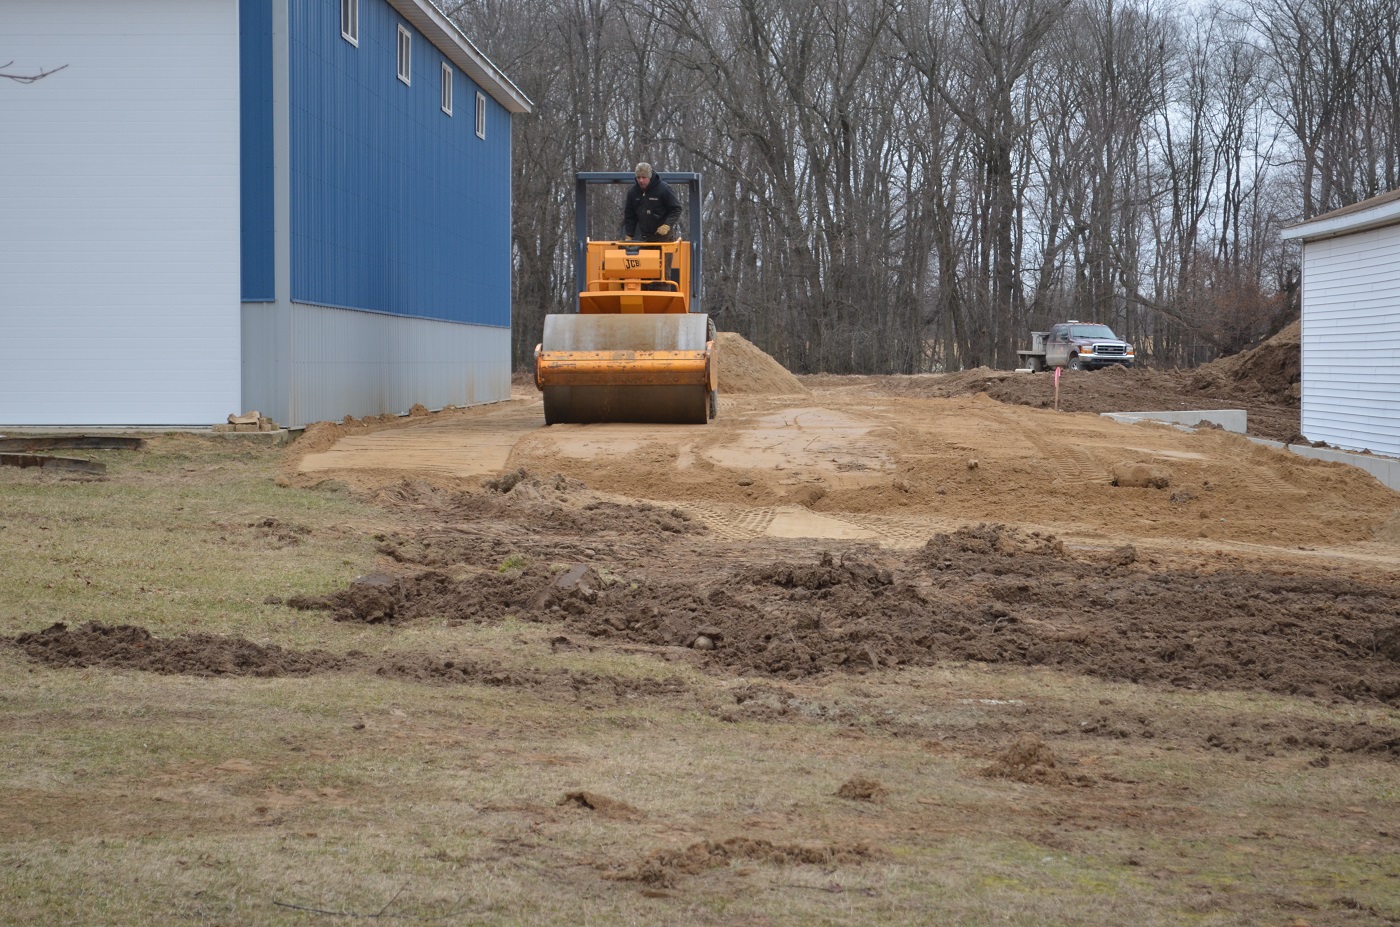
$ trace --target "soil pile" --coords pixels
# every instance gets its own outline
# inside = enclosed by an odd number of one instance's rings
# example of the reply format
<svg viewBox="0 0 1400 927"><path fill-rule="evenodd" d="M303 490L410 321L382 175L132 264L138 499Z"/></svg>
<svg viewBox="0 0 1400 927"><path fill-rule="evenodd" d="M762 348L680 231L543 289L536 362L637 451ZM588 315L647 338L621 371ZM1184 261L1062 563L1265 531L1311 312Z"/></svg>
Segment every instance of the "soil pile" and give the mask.
<svg viewBox="0 0 1400 927"><path fill-rule="evenodd" d="M807 846L775 843L767 840L742 837L733 837L722 841L705 840L682 849L661 851L653 854L632 869L611 875L611 879L619 881L638 881L652 886L668 888L675 886L682 875L697 876L708 870L730 866L738 861L753 861L776 866L808 865L825 867L850 866L886 858L888 854L882 849L865 844Z"/></svg>
<svg viewBox="0 0 1400 927"><path fill-rule="evenodd" d="M20 634L11 643L34 662L54 667L131 669L167 675L275 677L302 676L344 668L346 660L321 651L295 652L274 645L262 646L242 638L193 633L165 639L156 638L144 627L89 622L71 630L62 622L38 632Z"/></svg>
<svg viewBox="0 0 1400 927"><path fill-rule="evenodd" d="M863 801L878 804L882 803L888 798L888 790L880 781L860 776L856 776L846 781L836 792L836 796L850 800Z"/></svg>
<svg viewBox="0 0 1400 927"><path fill-rule="evenodd" d="M880 395L931 398L953 398L984 394L1000 402L1070 412L1131 412L1242 408L1248 412L1248 433L1274 440L1292 442L1299 438L1299 405L1301 374L1301 322L1295 322L1258 347L1191 370L1110 367L1095 371L1062 371L1057 388L1053 373L1033 374L982 367L946 374L867 377L804 376L803 381L813 386L828 387L847 385Z"/></svg>
<svg viewBox="0 0 1400 927"><path fill-rule="evenodd" d="M1008 779L1025 783L1060 785L1070 783L1070 778L1059 766L1053 750L1035 734L1022 734L1013 745L1000 755L992 765L981 771L984 777Z"/></svg>
<svg viewBox="0 0 1400 927"><path fill-rule="evenodd" d="M439 654L404 652L370 655L354 651L339 655L320 650L296 651L272 645L259 645L237 636L194 634L158 637L142 626L87 623L73 629L60 622L38 632L20 634L0 641L18 650L34 663L56 668L99 668L202 677L302 677L335 672L354 672L437 685L476 685L628 698L640 695L666 695L685 691L685 683L675 678L638 680L560 668L545 670L522 669L514 670Z"/></svg>
<svg viewBox="0 0 1400 927"><path fill-rule="evenodd" d="M722 395L727 393L750 395L800 395L809 392L799 379L780 365L777 361L737 333L718 332L716 349L719 365L719 390Z"/></svg>
<svg viewBox="0 0 1400 927"><path fill-rule="evenodd" d="M1208 395L1238 397L1279 406L1297 406L1301 393L1301 320L1294 322L1257 347L1216 361L1185 373L1185 386Z"/></svg>
<svg viewBox="0 0 1400 927"><path fill-rule="evenodd" d="M384 549L411 571L395 579L356 584L336 594L292 602L342 621L403 624L427 619L492 624L510 617L555 625L566 635L665 648L685 648L718 671L793 679L957 660L1028 666L1053 666L1106 679L1198 689L1240 689L1400 704L1400 664L1389 654L1400 629L1400 590L1335 575L1303 576L1253 572L1223 564L1209 571L1159 567L1129 547L1093 552L1073 551L1053 536L986 524L937 535L922 548L902 553L850 544L843 551L785 558L775 545L761 555L749 548L729 563L698 557L696 535L659 532L623 554L623 564L602 570L576 559L585 544L562 516L550 533L508 532L519 546L515 555L483 546L468 520L447 531L428 528L420 538L386 539ZM536 512L483 506L499 539L503 522L517 517L532 523ZM458 514L473 508L459 495L447 504Z"/></svg>

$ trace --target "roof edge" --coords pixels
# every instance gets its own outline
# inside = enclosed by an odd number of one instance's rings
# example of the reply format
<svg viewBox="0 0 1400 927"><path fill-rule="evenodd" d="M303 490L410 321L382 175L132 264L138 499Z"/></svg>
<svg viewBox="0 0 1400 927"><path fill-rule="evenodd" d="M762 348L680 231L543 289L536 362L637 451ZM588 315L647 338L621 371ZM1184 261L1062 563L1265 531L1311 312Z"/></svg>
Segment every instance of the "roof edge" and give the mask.
<svg viewBox="0 0 1400 927"><path fill-rule="evenodd" d="M1281 233L1281 240L1292 240L1315 241L1373 230L1400 223L1400 191L1393 191L1378 197L1315 217L1284 229Z"/></svg>
<svg viewBox="0 0 1400 927"><path fill-rule="evenodd" d="M503 72L481 52L452 20L430 0L387 0L391 6L431 41L455 64L511 113L530 113L534 104Z"/></svg>

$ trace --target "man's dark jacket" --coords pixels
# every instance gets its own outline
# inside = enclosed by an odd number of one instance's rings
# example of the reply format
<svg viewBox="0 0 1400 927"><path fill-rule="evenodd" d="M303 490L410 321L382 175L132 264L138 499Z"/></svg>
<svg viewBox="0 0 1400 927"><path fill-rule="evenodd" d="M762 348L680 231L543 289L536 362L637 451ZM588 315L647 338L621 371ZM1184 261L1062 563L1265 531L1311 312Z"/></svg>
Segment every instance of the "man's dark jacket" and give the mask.
<svg viewBox="0 0 1400 927"><path fill-rule="evenodd" d="M678 223L683 212L675 191L654 172L646 189L634 183L627 194L624 216L624 235L641 241L658 240L673 240L679 237ZM671 225L670 233L664 236L657 236L656 229L662 225Z"/></svg>

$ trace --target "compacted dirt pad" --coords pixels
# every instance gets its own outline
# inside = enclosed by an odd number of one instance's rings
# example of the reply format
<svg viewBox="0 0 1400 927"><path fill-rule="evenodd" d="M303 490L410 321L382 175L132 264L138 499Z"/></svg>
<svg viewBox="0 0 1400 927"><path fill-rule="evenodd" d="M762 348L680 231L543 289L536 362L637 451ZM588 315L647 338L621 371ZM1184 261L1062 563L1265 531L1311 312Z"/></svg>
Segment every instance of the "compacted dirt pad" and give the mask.
<svg viewBox="0 0 1400 927"><path fill-rule="evenodd" d="M409 423L345 423L312 428L286 479L311 485L334 476L408 514L416 530L385 539L380 549L394 568L325 599L290 602L344 621L404 623L432 618L491 623L508 616L558 624L566 636L690 650L718 671L793 679L955 660L1056 667L1114 681L1400 702L1400 600L1393 583L1400 560L1397 495L1355 468L1311 461L1218 430L1120 424L1087 412L1185 408L1204 397L1238 395L1277 431L1296 431L1297 326L1252 352L1191 373L1113 369L1065 376L1060 403L1086 412L1048 410L1052 377L989 371L911 378L796 378L737 335L721 335L723 414L709 426L521 426L539 407L528 390L506 405ZM452 435L451 457L480 434L499 465L502 435L513 441L507 462L473 478L445 482L423 456L430 433ZM329 448L364 445L360 434L379 437L370 467L322 468ZM406 451L398 469L385 469L396 443Z"/></svg>
<svg viewBox="0 0 1400 927"><path fill-rule="evenodd" d="M1033 408L1050 377L977 371L940 378L796 378L740 337L723 335L725 409L718 422L696 427L616 425L544 427L532 393L495 408L312 427L289 463L285 480L313 485L332 477L358 485L414 527L381 539L387 569L326 598L298 597L286 604L343 621L400 624L423 620L498 622L510 617L558 625L560 646L581 640L684 650L718 672L796 679L955 661L1052 667L1114 681L1400 704L1400 597L1395 588L1398 497L1355 468L1309 461L1218 431L1123 425L1093 415ZM160 672L250 676L362 671L444 681L493 681L491 670L427 654L391 665L356 654L295 653L197 634L162 643L139 627L57 626L13 641L33 659L60 666L109 665ZM1128 411L1146 393L1162 407L1181 406L1199 394L1235 389L1258 407L1286 410L1296 391L1296 327L1248 355L1188 374L1114 370L1065 377L1072 404ZM978 387L1021 390L1020 405L994 401ZM1362 749L1394 750L1394 741L1362 737Z"/></svg>

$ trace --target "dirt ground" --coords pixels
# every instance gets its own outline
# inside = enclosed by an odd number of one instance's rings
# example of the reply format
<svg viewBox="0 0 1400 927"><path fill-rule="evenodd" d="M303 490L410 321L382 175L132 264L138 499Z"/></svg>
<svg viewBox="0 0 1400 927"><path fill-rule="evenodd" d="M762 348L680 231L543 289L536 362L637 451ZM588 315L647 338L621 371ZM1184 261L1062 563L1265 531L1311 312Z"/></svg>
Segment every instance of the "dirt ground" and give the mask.
<svg viewBox="0 0 1400 927"><path fill-rule="evenodd" d="M338 622L406 628L434 621L476 626L519 620L547 629L551 651L644 653L732 681L723 698L693 692L716 718L801 723L813 710L803 688L838 676L871 678L945 664L1046 668L1158 692L1263 693L1341 707L1336 713L1286 712L1254 724L1232 723L1213 710L1154 717L1127 699L1075 720L1029 705L979 731L990 776L1066 788L1096 788L1108 780L1062 764L1032 730L1080 738L1184 744L1262 759L1283 755L1322 769L1337 756L1400 761L1400 535L1400 496L1353 467L1307 460L1218 429L1116 424L1097 412L1245 407L1253 436L1299 441L1297 326L1249 353L1195 371L1109 370L1064 375L1056 406L1053 377L991 370L913 377L794 377L741 337L722 333L720 416L707 426L545 425L534 387L519 380L512 400L494 406L311 426L292 448L279 479L287 486L349 488L397 514L400 526L378 536L379 568L332 594L295 596L278 605ZM141 626L74 622L16 636L12 644L35 663L209 676L301 676L353 672L446 685L467 683L614 699L676 696L688 685L665 672L646 681L575 669L517 670L433 652L384 654L295 651L216 634L154 635ZM870 861L880 850L835 840L819 850L738 837L655 854L609 876L667 889L684 876L743 860ZM631 805L580 791L567 800L607 816L634 817ZM932 737L906 715L864 723L898 737ZM1369 909L1297 923L1392 923L1388 914ZM887 786L853 778L842 797L879 804ZM1128 805L1101 814L1137 820ZM297 526L270 524L293 540ZM1019 735L1010 751L990 748Z"/></svg>
<svg viewBox="0 0 1400 927"><path fill-rule="evenodd" d="M1248 690L1400 705L1400 497L1355 468L1307 460L1223 431L1114 423L1093 412L1246 406L1253 429L1278 439L1297 434L1297 325L1248 354L1190 373L1114 369L1066 375L1055 412L1052 376L977 370L947 376L798 379L738 335L721 336L722 411L709 426L542 426L539 402L527 385L500 406L312 426L285 467L287 483L345 482L406 516L413 529L383 539L386 568L329 597L293 599L293 608L328 611L337 621L407 623L437 615L464 622L493 622L508 614L559 626L561 648L588 642L687 649L718 672L792 679L957 661L1056 667L1109 680L1200 689ZM62 665L114 664L165 672L254 675L344 670L347 659L196 636L158 643L140 628L89 628L32 633L16 641L34 659ZM1393 730L1283 731L1299 743L1400 754ZM430 655L422 668L372 666L378 674L436 674ZM457 665L446 675L466 681L486 670Z"/></svg>
<svg viewBox="0 0 1400 927"><path fill-rule="evenodd" d="M509 612L556 623L580 639L701 649L706 663L730 672L797 679L836 670L865 671L951 659L1059 667L1108 679L1205 689L1216 687L1400 703L1400 497L1355 468L1307 460L1220 430L1120 424L1091 413L1244 406L1254 433L1282 441L1297 435L1298 326L1245 354L1190 373L1115 369L1065 375L1056 412L1053 376L977 370L944 376L798 379L738 335L721 335L721 415L708 426L540 426L538 402L527 385L502 407L364 435L345 424L311 432L288 480L341 479L413 513L420 529L383 545L397 575L303 607L329 609L339 620L404 622L432 614L485 622ZM460 575L463 565L499 562L512 554L531 565L502 573ZM1358 749L1397 750L1390 733L1372 745L1361 732Z"/></svg>

